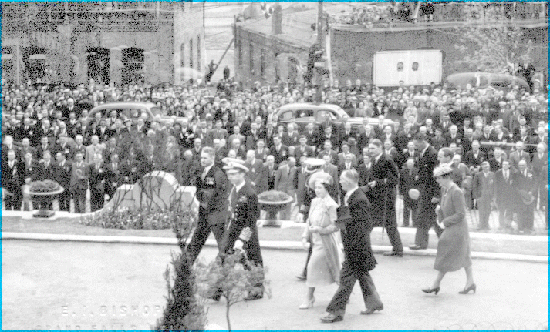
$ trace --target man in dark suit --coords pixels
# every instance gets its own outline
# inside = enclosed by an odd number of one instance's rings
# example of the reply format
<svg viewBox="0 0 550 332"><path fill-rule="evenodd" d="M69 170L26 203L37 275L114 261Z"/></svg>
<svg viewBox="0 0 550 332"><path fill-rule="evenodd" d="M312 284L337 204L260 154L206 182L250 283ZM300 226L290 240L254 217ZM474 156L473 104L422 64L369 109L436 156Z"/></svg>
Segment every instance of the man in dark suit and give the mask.
<svg viewBox="0 0 550 332"><path fill-rule="evenodd" d="M367 186L370 178L371 177L372 167L371 157L369 156L368 152L367 152L363 154L362 162L357 166L357 170L359 174L359 185L360 187ZM366 151L369 148L365 148Z"/></svg>
<svg viewBox="0 0 550 332"><path fill-rule="evenodd" d="M89 171L89 167L83 160L83 155L80 151L75 154L75 161L72 166L71 171L71 177L70 186L74 202L75 208L75 213L86 213L86 191L88 188L88 182L90 175Z"/></svg>
<svg viewBox="0 0 550 332"><path fill-rule="evenodd" d="M526 160L521 159L518 164L518 171L516 175L516 180L514 183L514 189L520 194L515 197L516 202L515 204L518 217L518 230L520 234L533 232L534 220L534 213L536 202L535 196L537 191L536 178L528 169Z"/></svg>
<svg viewBox="0 0 550 332"><path fill-rule="evenodd" d="M210 233L213 231L220 253L227 215L228 207L227 203L228 189L228 184L226 175L220 168L214 165L215 154L213 148L209 147L204 147L201 152L201 168L196 177L197 197L200 204L199 208L198 223L188 247L191 262L194 262L202 249Z"/></svg>
<svg viewBox="0 0 550 332"><path fill-rule="evenodd" d="M243 242L243 246L248 262L261 267L263 264L258 235L257 223L260 213L258 205L258 197L256 192L251 184L245 181L245 173L249 171L243 164L235 163L224 167L226 170L227 176L232 185L229 197L229 209L230 213L228 225L223 237L221 253L226 254L230 254L233 250L236 241L239 240ZM262 299L264 290L261 282L255 286L255 289L247 295L246 300L253 300ZM248 239L242 236L243 230L249 234Z"/></svg>
<svg viewBox="0 0 550 332"><path fill-rule="evenodd" d="M329 314L321 319L323 323L331 323L343 320L347 303L357 279L359 282L366 308L361 314L371 314L378 310L383 310L383 304L368 271L375 269L376 261L370 243L370 232L374 229L370 213L371 209L368 199L358 185L359 176L355 170L346 170L340 179L341 188L346 192L343 206L338 209L338 218L337 225L340 229L346 258L342 265L339 288L326 309Z"/></svg>
<svg viewBox="0 0 550 332"><path fill-rule="evenodd" d="M514 203L514 197L518 194L514 190L515 172L510 169L509 161L505 160L502 163L502 168L497 170L494 176L494 192L493 196L499 213L499 230L505 230L509 231L512 229L511 225L512 215L514 211L513 207Z"/></svg>
<svg viewBox="0 0 550 332"><path fill-rule="evenodd" d="M273 141L274 145L271 149L271 153L275 158L275 164L278 165L284 160L288 159L288 148L284 145L283 145L280 137L276 135L276 136L273 137Z"/></svg>
<svg viewBox="0 0 550 332"><path fill-rule="evenodd" d="M465 157L464 162L470 169L480 169L481 163L486 160L487 160L487 157L484 152L480 149L480 145L479 141L475 140L472 143L472 150L467 152Z"/></svg>
<svg viewBox="0 0 550 332"><path fill-rule="evenodd" d="M328 155L324 155L322 159L325 161L325 164L320 168L331 176L332 180L331 184L327 186L329 195L336 201L340 200L339 199L339 195L340 187L338 184L338 167L332 163L332 158Z"/></svg>
<svg viewBox="0 0 550 332"><path fill-rule="evenodd" d="M334 145L332 143L330 140L326 140L323 145L323 150L319 149L318 156L318 158L322 159L325 155L328 155L331 159L332 162L337 163L338 161L338 153L332 149Z"/></svg>
<svg viewBox="0 0 550 332"><path fill-rule="evenodd" d="M268 190L268 169L261 160L255 158L255 150L248 150L245 165L248 169L247 177L258 194Z"/></svg>
<svg viewBox="0 0 550 332"><path fill-rule="evenodd" d="M53 168L53 173L54 179L64 190L59 196L59 210L69 212L70 204L70 186L71 170L71 166L69 162L68 162L64 153L60 151L56 155L56 163Z"/></svg>
<svg viewBox="0 0 550 332"><path fill-rule="evenodd" d="M415 149L419 156L417 160L418 174L418 188L420 192L420 197L418 201L417 224L417 229L415 239L415 245L410 247L411 250L420 250L427 249L429 237L429 228L434 227L438 238L443 231L437 226L435 209L439 200L440 190L439 186L435 180L433 172L437 161L437 152L427 142L427 138L425 134L419 133L414 138Z"/></svg>
<svg viewBox="0 0 550 332"><path fill-rule="evenodd" d="M105 184L105 178L106 174L105 169L102 158L100 157L94 161L94 163L90 164L90 179L89 183L90 187L90 200L91 212L93 212L102 209L104 204Z"/></svg>
<svg viewBox="0 0 550 332"><path fill-rule="evenodd" d="M308 146L307 143L308 139L307 139L306 135L301 135L299 140L299 144L295 149L295 157L298 163L299 164L296 165L301 166L302 155L306 158L314 157L313 156L314 152L312 148L313 147Z"/></svg>
<svg viewBox="0 0 550 332"><path fill-rule="evenodd" d="M314 125L315 124L311 122L306 125L305 135L307 139L307 145L312 146L316 146L318 145L319 137L318 132Z"/></svg>
<svg viewBox="0 0 550 332"><path fill-rule="evenodd" d="M396 214L396 186L398 182L398 171L395 165L390 158L383 153L381 140L375 139L369 143L369 152L372 162L372 168L369 180L367 186L362 187L373 207L372 213L374 217L373 221L375 226L381 226L385 228L393 248L391 252L384 253L385 256L394 256L403 257L403 247L397 227Z"/></svg>
<svg viewBox="0 0 550 332"><path fill-rule="evenodd" d="M410 198L409 194L409 190L416 187L416 178L418 175L418 169L414 165L414 159L410 158L406 161L404 166L401 170L399 180L399 190L402 196L403 200L403 226L409 227L411 217L412 215L412 220L413 226L416 226L416 215L417 201Z"/></svg>
<svg viewBox="0 0 550 332"><path fill-rule="evenodd" d="M16 155L14 150L9 150L7 153L7 159L2 166L2 181L3 185L9 193L6 198L5 208L8 210L17 210L21 209L22 199L22 186L24 179L24 165L16 160Z"/></svg>

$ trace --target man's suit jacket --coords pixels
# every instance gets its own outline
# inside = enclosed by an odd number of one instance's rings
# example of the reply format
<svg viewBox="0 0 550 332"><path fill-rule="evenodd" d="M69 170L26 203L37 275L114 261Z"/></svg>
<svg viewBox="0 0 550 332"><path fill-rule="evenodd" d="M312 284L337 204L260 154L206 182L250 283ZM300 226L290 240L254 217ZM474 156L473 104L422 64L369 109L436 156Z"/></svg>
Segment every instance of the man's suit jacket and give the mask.
<svg viewBox="0 0 550 332"><path fill-rule="evenodd" d="M275 177L275 189L287 193L291 193L291 191L295 189L296 167L290 167L285 163L280 165L276 172Z"/></svg>
<svg viewBox="0 0 550 332"><path fill-rule="evenodd" d="M71 164L67 159L62 167L59 163L56 163L53 167L53 179L63 187L68 194L70 188L71 168Z"/></svg>
<svg viewBox="0 0 550 332"><path fill-rule="evenodd" d="M202 178L203 168L201 168L196 177L197 197L200 203L203 216L211 224L225 223L227 218L228 188L229 190L228 180L224 172L219 168L214 165L209 169L204 178Z"/></svg>
<svg viewBox="0 0 550 332"><path fill-rule="evenodd" d="M435 210L436 204L431 203L432 198L440 196L440 188L434 177L434 169L437 163L437 154L433 147L429 146L423 155L420 153L418 157L416 166L418 169L418 188L421 194L419 201L418 221L427 225L430 225L435 222L436 215Z"/></svg>
<svg viewBox="0 0 550 332"><path fill-rule="evenodd" d="M86 147L86 150L85 161L89 163L93 162L95 160L95 156L98 155L102 157L103 155L103 149L104 151L103 145L97 144L99 145L95 146L91 145Z"/></svg>
<svg viewBox="0 0 550 332"><path fill-rule="evenodd" d="M275 159L275 164L278 165L283 161L287 159L288 157L288 147L284 146L286 145L281 145L278 150L274 145L270 150L271 155L273 155Z"/></svg>
<svg viewBox="0 0 550 332"><path fill-rule="evenodd" d="M338 167L332 164L328 164L330 165L323 166L321 169L330 175L332 179L332 183L328 186L329 188L329 193L332 198L336 201L338 201L338 200L340 189L338 171Z"/></svg>
<svg viewBox="0 0 550 332"><path fill-rule="evenodd" d="M480 149L477 154L477 156L475 156L473 150L467 152L464 161L465 164L469 167L473 166L474 167L481 166L482 162L487 160L487 157L484 152Z"/></svg>
<svg viewBox="0 0 550 332"><path fill-rule="evenodd" d="M261 160L256 159L253 164L246 162L245 165L249 169L248 176L258 194L268 190L268 169Z"/></svg>
<svg viewBox="0 0 550 332"><path fill-rule="evenodd" d="M535 153L531 161L531 167L535 177L544 184L548 184L547 177L548 179L548 174L543 171L548 165L548 155L547 153L543 153L542 158L538 156L538 153Z"/></svg>
<svg viewBox="0 0 550 332"><path fill-rule="evenodd" d="M332 164L333 163L337 163L338 161L338 154L336 151L332 150L328 151L328 152L324 149L322 150L320 150L318 154L318 158L321 159L326 155L330 155Z"/></svg>
<svg viewBox="0 0 550 332"><path fill-rule="evenodd" d="M318 135L318 131L315 129L311 132L307 129L304 130L304 135L305 135L307 139L307 143L306 144L310 146L317 146L319 141Z"/></svg>
<svg viewBox="0 0 550 332"><path fill-rule="evenodd" d="M474 198L477 199L481 198L486 199L491 199L494 191L494 173L490 171L487 175L482 171L475 174L473 184L472 193Z"/></svg>
<svg viewBox="0 0 550 332"><path fill-rule="evenodd" d="M531 157L528 153L524 151L520 153L517 151L515 151L511 153L510 154L509 158L510 166L517 170L518 168L519 160L520 162L523 158L526 162L528 167L530 165L531 161Z"/></svg>
<svg viewBox="0 0 550 332"><path fill-rule="evenodd" d="M375 224L385 224L385 221L382 220L385 214L386 218L391 218L391 211L395 211L395 188L398 182L398 171L393 161L383 154L381 154L378 161L374 160L372 162L372 169L368 183L374 181L377 183L373 187L367 186L368 190L365 194L366 194L373 208L373 217L380 222L377 223L375 220Z"/></svg>
<svg viewBox="0 0 550 332"><path fill-rule="evenodd" d="M372 170L372 163L368 165L368 168L364 163L360 163L356 168L359 174L359 186L362 187L367 185L371 176Z"/></svg>
<svg viewBox="0 0 550 332"><path fill-rule="evenodd" d="M285 133L283 136L283 138L282 143L287 146L295 146L299 144L299 138L300 134L298 132L294 132L292 133Z"/></svg>
<svg viewBox="0 0 550 332"><path fill-rule="evenodd" d="M508 170L509 174L507 181L504 177L504 173L502 169L498 169L495 173L494 177L493 196L494 197L499 209L510 209L514 203L517 192L514 192L515 188L514 182L516 181L516 176L515 172L511 169Z"/></svg>
<svg viewBox="0 0 550 332"><path fill-rule="evenodd" d="M296 146L295 149L295 157L297 164L299 164L301 156L306 156L306 158L309 158L314 157L314 151L312 147L306 145L304 149L300 146Z"/></svg>
<svg viewBox="0 0 550 332"><path fill-rule="evenodd" d="M15 160L13 165L14 166L10 168L7 160L2 166L2 184L10 193L18 195L21 193L21 187L24 181L24 165L16 160Z"/></svg>
<svg viewBox="0 0 550 332"><path fill-rule="evenodd" d="M249 260L260 266L263 264L262 260L257 227L257 223L260 213L258 205L258 196L253 186L246 182L235 195L231 195L233 188L229 190L231 197L236 201L231 203L233 215L229 222L227 231L224 234L221 247L221 253L230 254L233 250L236 241L245 227L249 227L252 233L250 239L244 243L243 247Z"/></svg>
<svg viewBox="0 0 550 332"><path fill-rule="evenodd" d="M399 193L403 196L403 200L411 201L412 199L410 198L408 193L411 188L416 188L417 184L418 169L414 167L411 170L405 167L400 170L399 183Z"/></svg>
<svg viewBox="0 0 550 332"><path fill-rule="evenodd" d="M370 233L373 228L370 203L362 190L357 188L349 198L346 206L340 206L337 211L338 217L337 224L341 231L342 241L346 259L349 263L352 270L358 272L364 273L375 268L376 262L371 246L370 239Z"/></svg>
<svg viewBox="0 0 550 332"><path fill-rule="evenodd" d="M306 172L305 167L299 167L297 170L296 180L297 196L297 202L299 206L304 205L306 192L307 191L306 182L309 178L310 174Z"/></svg>

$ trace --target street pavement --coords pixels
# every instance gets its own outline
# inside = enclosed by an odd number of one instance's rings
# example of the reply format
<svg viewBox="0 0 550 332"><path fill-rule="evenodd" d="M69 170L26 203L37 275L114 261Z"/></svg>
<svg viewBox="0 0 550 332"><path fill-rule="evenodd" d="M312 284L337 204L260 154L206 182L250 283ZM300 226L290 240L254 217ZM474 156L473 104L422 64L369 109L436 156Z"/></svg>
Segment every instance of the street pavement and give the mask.
<svg viewBox="0 0 550 332"><path fill-rule="evenodd" d="M303 266L307 252L272 250L263 250L264 262L268 269L267 279L271 281L273 298L236 304L230 311L233 329L441 329L548 329L548 263L475 259L473 263L474 275L478 289L477 294L461 295L457 293L465 285L465 274L461 271L448 274L443 281L439 295L421 293L421 288L431 285L436 274L433 268L434 257L407 256L403 258L376 256L379 263L372 275L384 303L384 310L368 316L358 314L363 308L360 290L357 284L351 298L344 321L329 325L319 322L337 286L333 285L317 289L314 308L307 310L297 310L305 295L306 285L295 278ZM151 329L165 306L166 286L163 274L171 259L171 252L177 253L178 246L111 243L55 242L12 240L3 240L2 248L2 328L10 329ZM206 301L208 322L226 329L225 312L225 300L218 302ZM205 247L200 257L210 261L216 254L215 248Z"/></svg>

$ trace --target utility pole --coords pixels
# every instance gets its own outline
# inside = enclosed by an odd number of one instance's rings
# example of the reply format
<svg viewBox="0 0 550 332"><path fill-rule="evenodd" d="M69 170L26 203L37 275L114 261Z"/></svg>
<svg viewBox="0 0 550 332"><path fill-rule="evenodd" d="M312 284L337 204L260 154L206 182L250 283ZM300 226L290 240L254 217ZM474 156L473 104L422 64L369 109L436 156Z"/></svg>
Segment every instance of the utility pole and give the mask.
<svg viewBox="0 0 550 332"><path fill-rule="evenodd" d="M317 38L317 44L320 49L324 55L325 47L324 39L323 18L323 4L322 0L319 0L318 7ZM322 76L317 74L316 76L315 74L316 80L315 84L316 88L315 96L314 100L317 102L322 102Z"/></svg>

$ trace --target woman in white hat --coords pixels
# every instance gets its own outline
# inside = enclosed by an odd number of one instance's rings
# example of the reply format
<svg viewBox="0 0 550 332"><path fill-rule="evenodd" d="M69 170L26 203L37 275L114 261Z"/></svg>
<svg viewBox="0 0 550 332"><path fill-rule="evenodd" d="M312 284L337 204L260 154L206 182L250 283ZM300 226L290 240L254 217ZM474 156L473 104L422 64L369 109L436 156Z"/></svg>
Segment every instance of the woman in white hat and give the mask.
<svg viewBox="0 0 550 332"><path fill-rule="evenodd" d="M476 285L473 278L469 232L465 218L466 208L463 192L454 182L452 178L452 169L447 163L438 167L434 171L434 175L443 192L440 205L436 210L439 224L444 230L438 242L436 259L434 265L434 269L438 270L438 275L431 288L422 289L426 293L433 293L437 294L440 290L440 283L446 273L459 270L464 267L466 274L466 285L460 294L466 294L471 291L476 292Z"/></svg>
<svg viewBox="0 0 550 332"><path fill-rule="evenodd" d="M316 197L312 201L306 226L303 236L303 243L305 247L309 241L312 245L312 255L308 263L306 283L308 287L308 292L306 301L298 308L303 309L308 309L312 307L315 300L314 293L316 287L328 285L339 282L339 274L341 266L340 253L336 236L338 229L335 223L337 216L336 211L338 204L330 196L327 190L327 186L331 184L332 178L328 173L320 172L314 174L310 177L309 186L315 190Z"/></svg>

